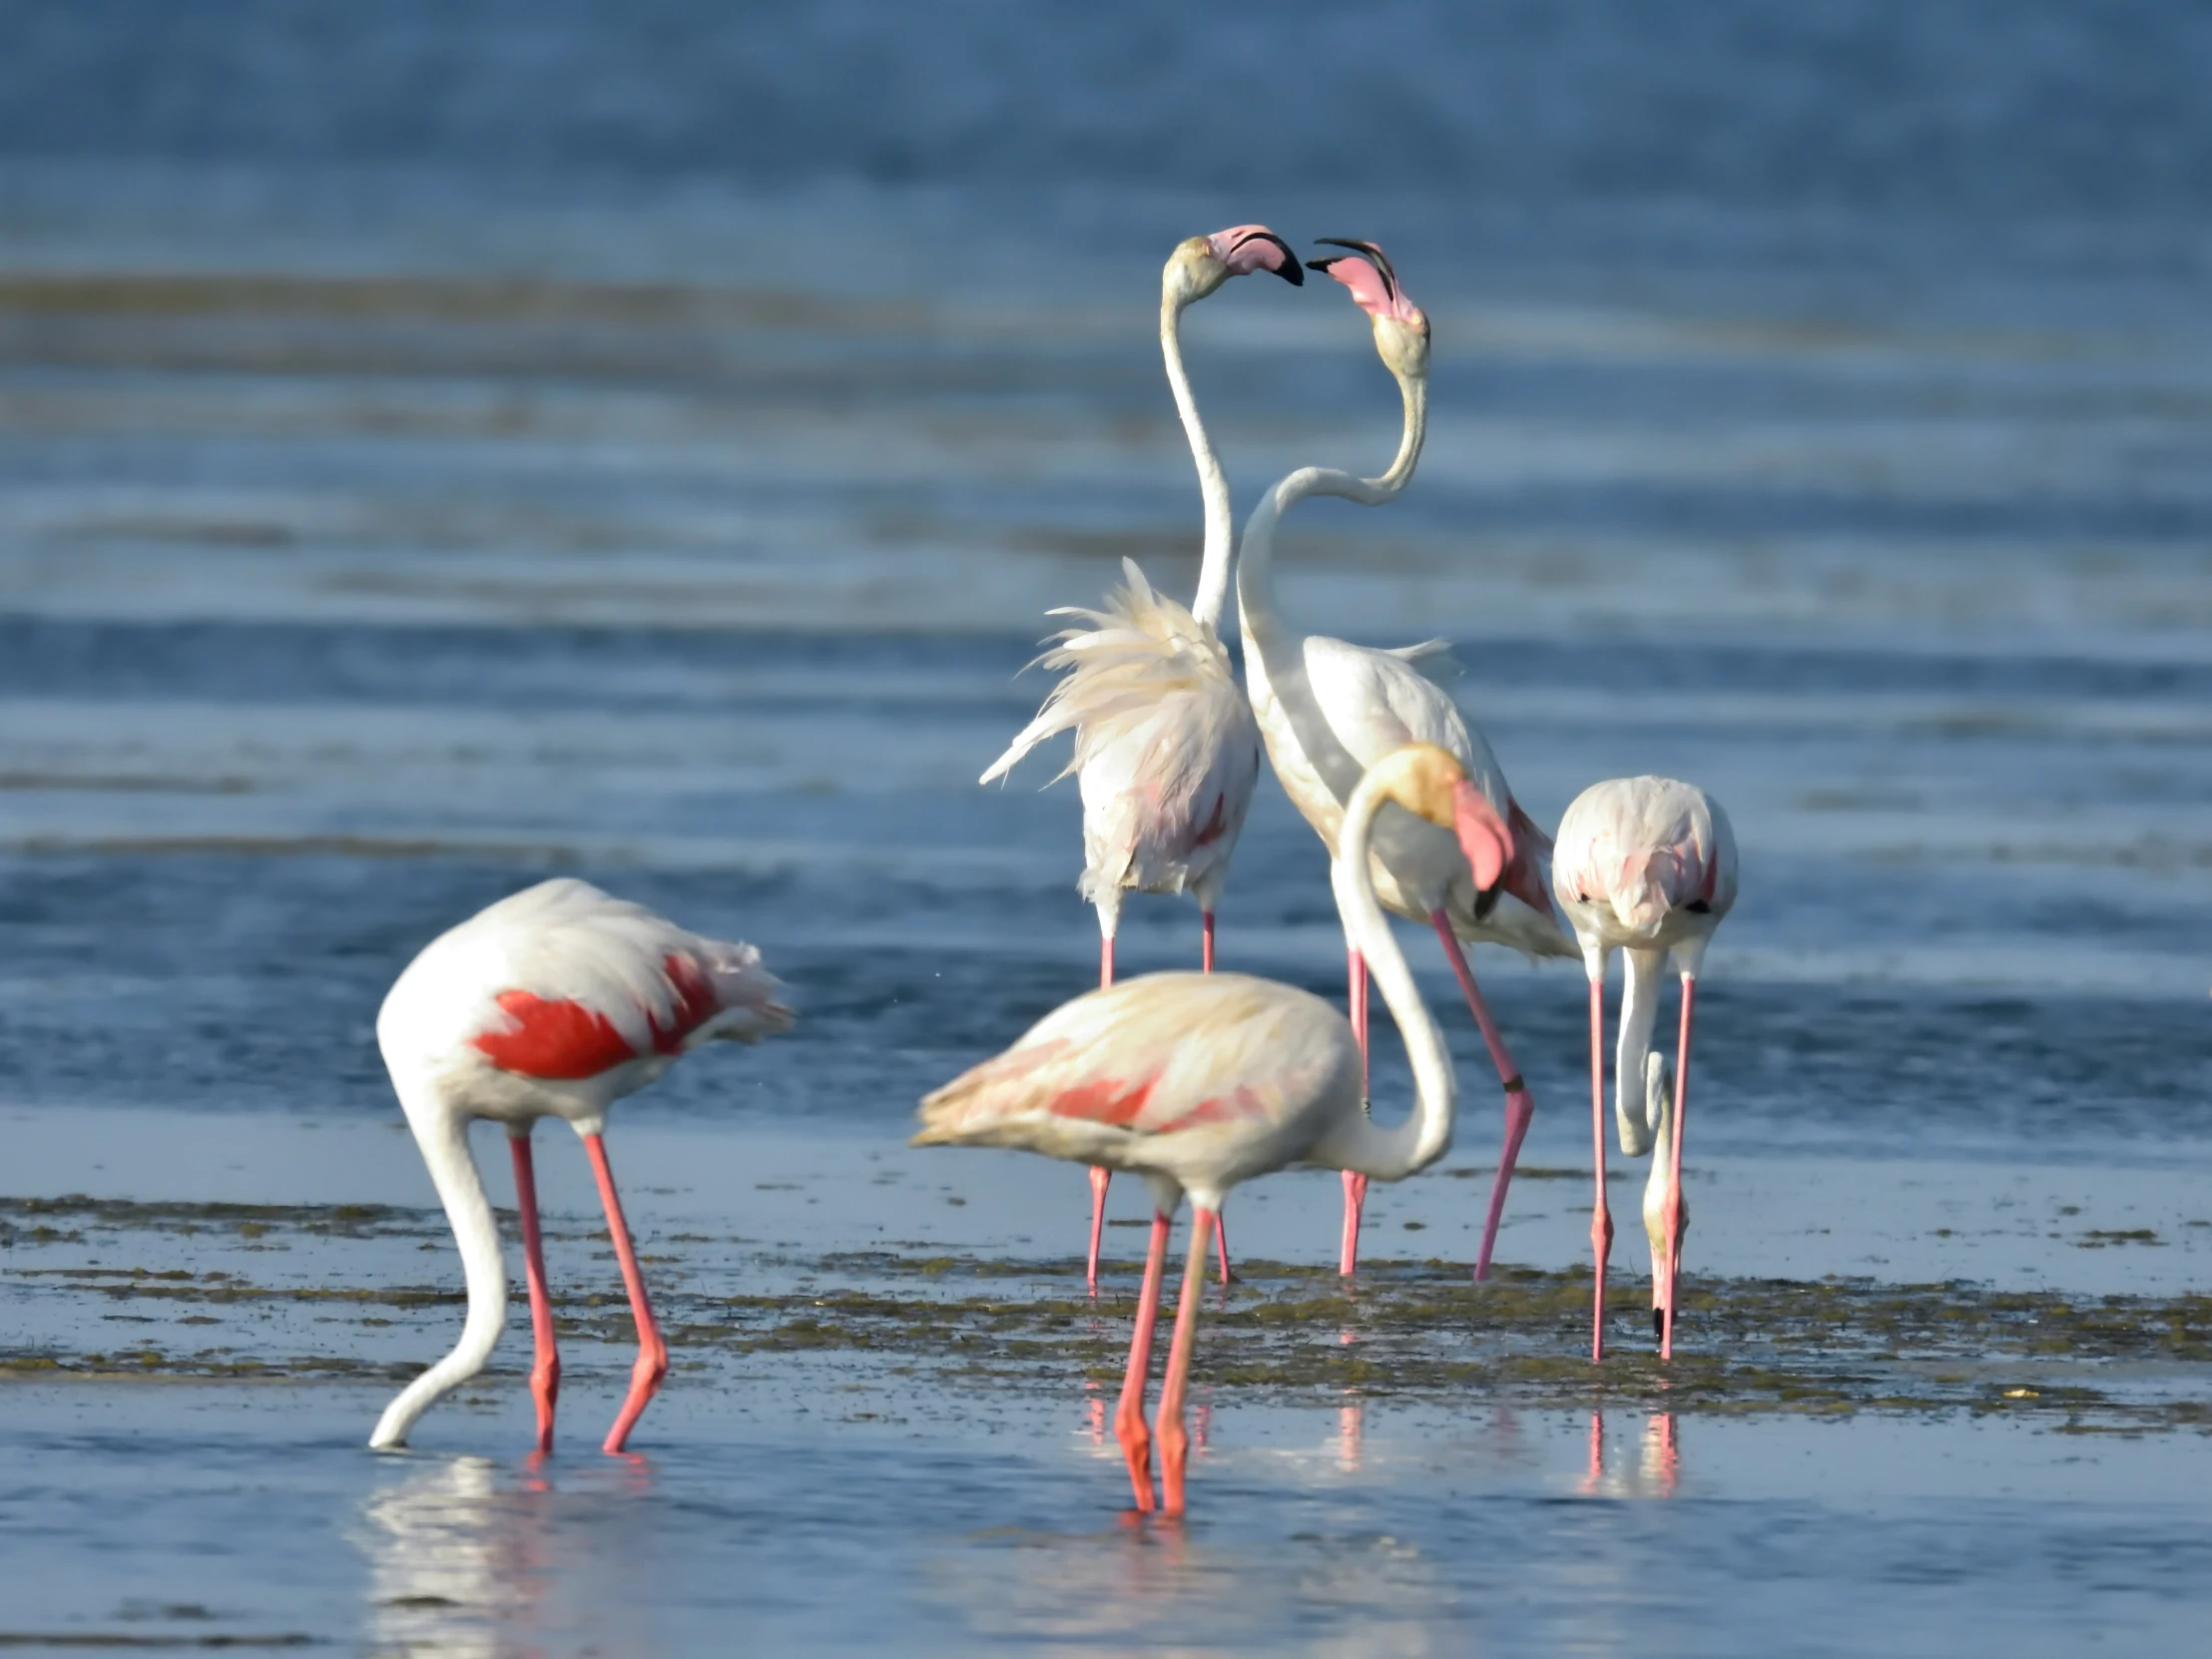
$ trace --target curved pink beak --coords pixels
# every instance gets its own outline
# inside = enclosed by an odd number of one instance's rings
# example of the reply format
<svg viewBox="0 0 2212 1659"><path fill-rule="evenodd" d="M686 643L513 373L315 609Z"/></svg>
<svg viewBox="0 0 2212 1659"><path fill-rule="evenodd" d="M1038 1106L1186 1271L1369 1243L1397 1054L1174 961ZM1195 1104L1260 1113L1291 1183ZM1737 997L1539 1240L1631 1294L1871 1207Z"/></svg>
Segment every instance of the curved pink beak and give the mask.
<svg viewBox="0 0 2212 1659"><path fill-rule="evenodd" d="M1296 255L1286 242L1265 226L1245 225L1218 232L1208 239L1214 255L1227 266L1232 276L1241 276L1264 270L1278 275L1293 285L1303 285L1304 274Z"/></svg>
<svg viewBox="0 0 2212 1659"><path fill-rule="evenodd" d="M1372 315L1409 324L1421 322L1422 314L1403 293L1390 263L1378 244L1344 239L1318 239L1325 245L1350 249L1351 254L1325 257L1308 262L1309 268L1327 274L1350 288L1357 304Z"/></svg>
<svg viewBox="0 0 2212 1659"><path fill-rule="evenodd" d="M1487 892L1499 885L1514 862L1515 844L1512 830L1473 782L1463 779L1453 787L1454 831L1472 870L1478 891Z"/></svg>

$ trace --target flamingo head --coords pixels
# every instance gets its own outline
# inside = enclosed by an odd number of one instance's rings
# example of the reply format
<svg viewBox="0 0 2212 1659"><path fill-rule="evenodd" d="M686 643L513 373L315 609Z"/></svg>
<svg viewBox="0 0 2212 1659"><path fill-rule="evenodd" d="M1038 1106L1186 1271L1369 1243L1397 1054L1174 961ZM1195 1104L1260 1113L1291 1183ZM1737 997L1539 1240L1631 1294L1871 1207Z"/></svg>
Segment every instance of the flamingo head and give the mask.
<svg viewBox="0 0 2212 1659"><path fill-rule="evenodd" d="M1264 270L1276 274L1294 285L1303 285L1304 274L1290 246L1263 225L1243 225L1206 236L1190 238L1177 246L1163 271L1163 296L1170 303L1179 307L1209 296L1230 277Z"/></svg>
<svg viewBox="0 0 2212 1659"><path fill-rule="evenodd" d="M1458 759L1435 745L1415 744L1397 751L1378 765L1390 768L1384 794L1405 810L1453 833L1472 869L1478 889L1488 891L1498 886L1513 861L1515 848L1512 830L1503 816L1466 775Z"/></svg>
<svg viewBox="0 0 2212 1659"><path fill-rule="evenodd" d="M1424 376L1428 365L1429 325L1424 313L1404 295L1388 258L1377 244L1345 239L1321 239L1325 245L1349 249L1350 253L1308 261L1310 268L1324 273L1349 287L1356 303L1371 315L1379 353L1392 373L1409 379Z"/></svg>

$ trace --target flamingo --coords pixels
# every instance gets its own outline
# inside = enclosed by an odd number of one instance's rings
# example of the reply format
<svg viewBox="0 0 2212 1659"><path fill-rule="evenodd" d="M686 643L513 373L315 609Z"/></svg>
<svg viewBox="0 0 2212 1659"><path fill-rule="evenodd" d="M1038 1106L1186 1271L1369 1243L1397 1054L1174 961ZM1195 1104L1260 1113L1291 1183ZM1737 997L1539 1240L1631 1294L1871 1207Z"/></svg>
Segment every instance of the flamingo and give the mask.
<svg viewBox="0 0 2212 1659"><path fill-rule="evenodd" d="M1645 1195L1644 1222L1652 1257L1654 1326L1663 1359L1671 1358L1681 1246L1689 1215L1681 1194L1681 1155L1696 981L1709 939L1736 899L1738 882L1736 841L1726 813L1699 788L1675 780L1646 776L1593 784L1570 805L1559 826L1553 869L1554 888L1579 941L1589 983L1593 1147L1596 1185L1592 1232L1595 1272L1592 1360L1603 1360L1605 1275L1614 1228L1607 1207L1604 1132L1603 983L1612 949L1623 949L1626 967L1618 1040L1616 1113L1621 1150L1631 1157L1652 1151L1652 1169ZM1680 1026L1670 1101L1664 1057L1650 1049L1661 970L1670 950L1681 977ZM1645 1090L1641 1113L1630 1110L1630 1081L1641 1076Z"/></svg>
<svg viewBox="0 0 2212 1659"><path fill-rule="evenodd" d="M667 1371L667 1349L654 1318L602 1141L609 1104L654 1082L684 1053L713 1037L752 1041L789 1028L795 1015L776 999L782 983L762 966L755 946L705 938L577 878L544 881L499 901L434 939L403 971L382 1003L377 1039L404 1112L446 1211L462 1258L469 1307L457 1347L409 1383L383 1412L368 1443L375 1448L401 1447L413 1424L437 1398L482 1370L505 1324L506 1280L496 1223L467 1138L468 1124L481 1117L505 1124L513 1161L535 1348L531 1381L540 1453L551 1449L559 1371L536 1202L531 1134L539 1117L565 1118L581 1136L594 1171L637 1328L640 1350L625 1402L603 1446L618 1453Z"/></svg>
<svg viewBox="0 0 2212 1659"><path fill-rule="evenodd" d="M1275 531L1285 512L1312 495L1332 495L1375 506L1393 500L1412 475L1424 438L1429 339L1428 319L1404 294L1387 257L1373 243L1324 239L1352 253L1309 262L1348 287L1356 303L1371 315L1378 352L1402 391L1404 422L1398 453L1385 473L1372 480L1329 468L1305 467L1278 481L1255 508L1244 531L1236 572L1248 688L1270 760L1289 797L1335 854L1341 850L1346 807L1367 765L1408 742L1429 742L1448 750L1511 830L1515 858L1496 887L1470 880L1469 866L1452 838L1401 815L1386 815L1377 834L1375 882L1384 908L1431 926L1438 935L1504 1085L1507 1128L1473 1277L1485 1280L1508 1184L1533 1111L1532 1097L1475 984L1460 939L1502 942L1530 956L1574 954L1545 893L1549 840L1515 802L1487 742L1467 723L1443 685L1458 672L1443 641L1382 651L1291 631L1277 608L1272 587ZM1340 1270L1349 1277L1355 1270L1366 1183L1348 1170ZM1348 936L1351 1017L1366 1053L1368 963Z"/></svg>
<svg viewBox="0 0 2212 1659"><path fill-rule="evenodd" d="M1378 761L1351 796L1332 879L1344 925L1366 955L1406 1046L1415 1083L1414 1111L1394 1130L1375 1126L1367 1112L1363 1050L1349 1021L1319 996L1279 982L1239 973L1156 972L1086 993L1049 1014L1001 1054L976 1066L923 1099L915 1144L1009 1147L1142 1174L1156 1207L1125 1382L1114 1420L1140 1512L1155 1508L1144 1399L1172 1217L1187 1192L1194 1206L1193 1227L1156 1425L1162 1461L1160 1509L1169 1516L1183 1513L1188 1438L1182 1416L1209 1240L1229 1190L1243 1181L1296 1164L1337 1168L1391 1182L1427 1168L1450 1148L1455 1087L1449 1056L1379 905L1368 852L1380 813L1392 804L1455 838L1477 882L1493 887L1514 858L1513 832L1453 755L1432 745L1410 745Z"/></svg>
<svg viewBox="0 0 2212 1659"><path fill-rule="evenodd" d="M1101 933L1100 984L1112 985L1118 916L1127 891L1192 893L1202 910L1202 967L1214 969L1216 906L1259 773L1260 741L1251 710L1217 630L1228 591L1234 528L1228 484L1201 420L1183 363L1178 333L1182 311L1235 276L1266 269L1301 286L1304 273L1290 247L1265 226L1245 225L1179 243L1163 269L1160 336L1166 371L1199 474L1204 510L1204 543L1198 591L1189 611L1154 590L1133 560L1123 559L1126 587L1109 594L1099 612L1070 607L1053 611L1091 624L1065 630L1036 666L1067 670L1034 718L978 781L987 784L1006 775L1037 743L1068 729L1077 733L1072 760L1059 776L1078 775L1087 864L1078 887L1096 908ZM1112 1172L1093 1168L1087 1275L1095 1292L1106 1195ZM1225 1237L1220 1244L1222 1282L1230 1277Z"/></svg>

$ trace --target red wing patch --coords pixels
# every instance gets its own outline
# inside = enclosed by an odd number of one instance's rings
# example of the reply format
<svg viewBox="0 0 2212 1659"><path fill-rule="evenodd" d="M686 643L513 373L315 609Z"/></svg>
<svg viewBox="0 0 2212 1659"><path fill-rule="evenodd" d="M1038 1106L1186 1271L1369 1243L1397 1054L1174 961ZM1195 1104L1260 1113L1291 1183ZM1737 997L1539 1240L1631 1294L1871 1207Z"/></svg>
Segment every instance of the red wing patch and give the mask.
<svg viewBox="0 0 2212 1659"><path fill-rule="evenodd" d="M496 999L511 1023L509 1029L480 1033L471 1042L500 1069L547 1080L577 1080L592 1077L641 1057L641 1053L605 1014L573 1000L546 1000L524 989L502 991ZM713 981L688 957L670 954L663 965L676 996L676 1006L666 1023L648 1016L652 1052L670 1056L681 1052L684 1039L718 1011Z"/></svg>
<svg viewBox="0 0 2212 1659"><path fill-rule="evenodd" d="M677 1004L670 1022L665 1028L657 1021L650 1021L655 1049L664 1055L681 1052L683 1040L718 1012L718 1001L711 978L689 957L672 954L664 958L664 968L676 993Z"/></svg>
<svg viewBox="0 0 2212 1659"><path fill-rule="evenodd" d="M1152 1079L1133 1086L1110 1079L1082 1085L1063 1091L1047 1103L1046 1110L1053 1115L1127 1128L1141 1113L1154 1087Z"/></svg>
<svg viewBox="0 0 2212 1659"><path fill-rule="evenodd" d="M640 1057L616 1026L602 1014L575 1001L548 1001L524 990L508 990L496 999L512 1023L510 1029L480 1033L471 1040L500 1069L542 1079L575 1080L591 1077Z"/></svg>
<svg viewBox="0 0 2212 1659"><path fill-rule="evenodd" d="M1553 916L1554 910L1551 897L1541 880L1536 848L1549 849L1550 840L1516 802L1509 799L1509 822L1514 843L1514 854L1502 882L1504 890L1516 897L1539 915Z"/></svg>

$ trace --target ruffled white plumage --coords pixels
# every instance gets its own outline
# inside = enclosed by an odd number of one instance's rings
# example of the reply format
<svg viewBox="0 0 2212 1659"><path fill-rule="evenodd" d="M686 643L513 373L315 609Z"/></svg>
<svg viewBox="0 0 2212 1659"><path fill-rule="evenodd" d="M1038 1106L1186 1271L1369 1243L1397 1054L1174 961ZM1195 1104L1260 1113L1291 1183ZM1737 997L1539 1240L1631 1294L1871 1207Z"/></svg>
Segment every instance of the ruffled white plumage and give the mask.
<svg viewBox="0 0 2212 1659"><path fill-rule="evenodd" d="M1133 561L1123 560L1126 585L1111 591L1100 610L1069 607L1050 614L1082 618L1090 626L1067 629L1034 665L1063 672L1037 715L982 776L984 784L1002 777L1038 744L1066 730L1076 734L1073 755L1058 777L1076 774L1084 805L1085 868L1080 885L1085 897L1098 905L1108 934L1123 891L1193 892L1211 909L1250 803L1260 766L1260 734L1228 653L1212 627L1152 587Z"/></svg>

